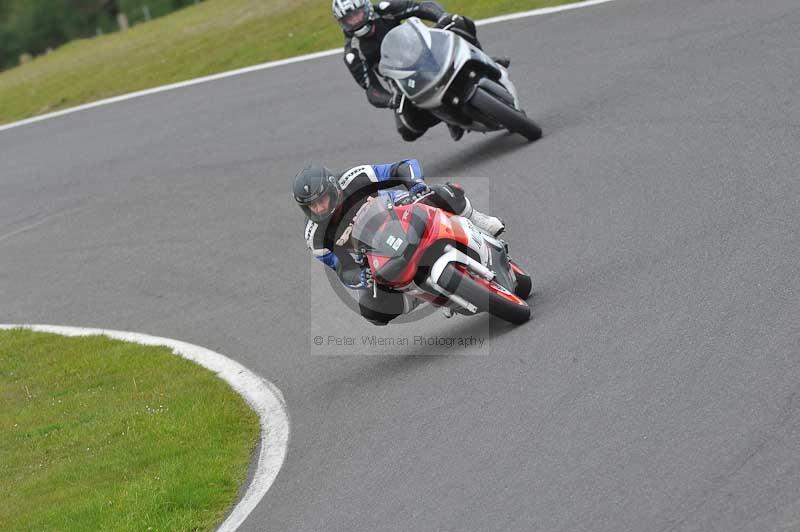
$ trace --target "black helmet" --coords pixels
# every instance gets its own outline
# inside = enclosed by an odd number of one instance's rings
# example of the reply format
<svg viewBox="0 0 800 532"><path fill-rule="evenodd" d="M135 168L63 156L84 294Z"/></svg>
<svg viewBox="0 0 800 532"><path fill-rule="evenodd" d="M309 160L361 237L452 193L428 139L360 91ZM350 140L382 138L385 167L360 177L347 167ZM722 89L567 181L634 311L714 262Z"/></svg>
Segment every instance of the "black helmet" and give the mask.
<svg viewBox="0 0 800 532"><path fill-rule="evenodd" d="M360 37L366 36L370 31L372 27L372 22L375 18L374 8L369 0L332 0L332 6L333 14L345 32Z"/></svg>
<svg viewBox="0 0 800 532"><path fill-rule="evenodd" d="M329 219L341 205L343 197L342 190L335 175L328 168L316 166L307 166L295 176L293 184L293 194L294 198L309 219L318 223Z"/></svg>

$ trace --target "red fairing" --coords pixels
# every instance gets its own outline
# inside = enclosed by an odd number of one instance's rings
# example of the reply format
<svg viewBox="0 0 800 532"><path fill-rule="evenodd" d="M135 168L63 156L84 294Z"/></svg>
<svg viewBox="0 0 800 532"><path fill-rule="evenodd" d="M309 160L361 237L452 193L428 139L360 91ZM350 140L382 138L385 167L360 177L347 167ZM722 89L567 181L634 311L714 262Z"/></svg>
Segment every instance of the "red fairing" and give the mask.
<svg viewBox="0 0 800 532"><path fill-rule="evenodd" d="M484 286L488 290L517 305L526 306L527 303L519 297L509 291L495 281L489 281L481 277L472 274L466 267L461 264L457 264L455 267L465 275L469 276L476 282Z"/></svg>
<svg viewBox="0 0 800 532"><path fill-rule="evenodd" d="M421 260L427 250L438 241L443 240L469 245L469 237L464 231L460 224L453 223L447 213L431 206L417 203L405 206L399 206L395 208L396 213L404 230L408 232L413 211L417 210L418 215L422 215L427 222L427 226L419 245L410 259L406 267L392 279L381 278L382 283L394 287L404 287L411 283L416 275ZM377 277L377 272L389 262L390 257L371 254L367 255L372 273Z"/></svg>
<svg viewBox="0 0 800 532"><path fill-rule="evenodd" d="M515 274L527 275L527 273L515 263L514 262L510 262L511 269L513 270Z"/></svg>
<svg viewBox="0 0 800 532"><path fill-rule="evenodd" d="M369 253L366 255L368 256L370 268L372 272L373 276L375 276L376 272L382 268L390 259L390 257Z"/></svg>

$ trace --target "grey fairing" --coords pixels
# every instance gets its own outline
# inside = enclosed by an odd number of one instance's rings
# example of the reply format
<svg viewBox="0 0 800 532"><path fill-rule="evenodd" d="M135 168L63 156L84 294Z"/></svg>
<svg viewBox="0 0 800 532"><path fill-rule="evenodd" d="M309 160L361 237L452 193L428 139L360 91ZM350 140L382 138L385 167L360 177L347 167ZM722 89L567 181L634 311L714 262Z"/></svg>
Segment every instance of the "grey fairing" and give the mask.
<svg viewBox="0 0 800 532"><path fill-rule="evenodd" d="M443 99L454 80L468 62L479 62L495 72L499 82L513 98L513 105L519 109L519 104L516 90L505 69L496 63L485 53L465 40L448 31L429 28L416 18L412 18L404 24L390 31L382 45L382 57L379 67L381 75L392 80L411 103L418 107L430 110L436 115L448 122L454 122L453 118L437 111L443 106ZM467 127L474 130L487 131L496 129L496 127L474 122ZM436 69L420 68L422 54L434 59L425 66L435 65ZM506 99L506 95L497 95Z"/></svg>

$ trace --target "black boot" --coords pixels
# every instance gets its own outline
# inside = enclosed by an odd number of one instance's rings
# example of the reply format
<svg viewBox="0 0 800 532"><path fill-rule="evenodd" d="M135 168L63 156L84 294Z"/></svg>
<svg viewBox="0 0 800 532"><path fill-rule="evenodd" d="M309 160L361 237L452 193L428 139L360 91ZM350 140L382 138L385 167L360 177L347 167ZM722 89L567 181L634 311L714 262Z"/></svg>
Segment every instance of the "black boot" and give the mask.
<svg viewBox="0 0 800 532"><path fill-rule="evenodd" d="M455 141L459 141L463 137L465 130L459 126L447 124L450 134L451 138Z"/></svg>

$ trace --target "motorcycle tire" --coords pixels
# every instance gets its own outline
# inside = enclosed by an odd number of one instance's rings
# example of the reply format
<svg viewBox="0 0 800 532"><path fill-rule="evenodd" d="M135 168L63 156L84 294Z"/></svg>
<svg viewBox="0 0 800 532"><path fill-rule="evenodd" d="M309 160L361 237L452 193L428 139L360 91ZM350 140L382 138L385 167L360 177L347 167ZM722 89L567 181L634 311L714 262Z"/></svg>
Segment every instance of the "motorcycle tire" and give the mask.
<svg viewBox="0 0 800 532"><path fill-rule="evenodd" d="M532 289L532 280L529 274L526 272L518 265L512 261L510 263L515 275L517 282L514 293L522 299L527 300L530 296Z"/></svg>
<svg viewBox="0 0 800 532"><path fill-rule="evenodd" d="M477 307L479 312L485 312L511 323L519 325L529 321L531 309L523 299L507 290L494 281L489 281L481 277L474 275L461 264L448 264L444 269L439 281L442 287L450 292L459 296Z"/></svg>
<svg viewBox="0 0 800 532"><path fill-rule="evenodd" d="M542 137L542 130L536 123L529 119L525 113L514 108L498 98L483 88L479 87L469 102L469 105L480 114L497 122L510 131L524 136L530 141L536 141Z"/></svg>

